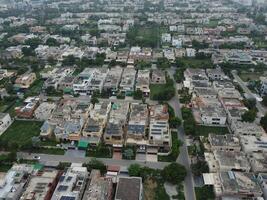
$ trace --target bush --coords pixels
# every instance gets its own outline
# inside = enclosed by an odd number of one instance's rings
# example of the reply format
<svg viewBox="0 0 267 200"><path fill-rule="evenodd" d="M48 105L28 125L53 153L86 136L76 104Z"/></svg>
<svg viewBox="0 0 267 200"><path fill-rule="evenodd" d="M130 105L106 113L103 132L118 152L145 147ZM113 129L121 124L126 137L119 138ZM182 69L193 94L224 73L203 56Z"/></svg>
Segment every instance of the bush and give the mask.
<svg viewBox="0 0 267 200"><path fill-rule="evenodd" d="M142 168L141 167L139 164L133 164L128 167L128 172L130 176L140 176Z"/></svg>
<svg viewBox="0 0 267 200"><path fill-rule="evenodd" d="M95 158L92 158L90 162L88 162L90 163L83 165L87 167L88 171L91 171L92 169L96 169L100 170L101 174L102 174L106 173L106 169L107 170L105 165L104 163L100 161Z"/></svg>

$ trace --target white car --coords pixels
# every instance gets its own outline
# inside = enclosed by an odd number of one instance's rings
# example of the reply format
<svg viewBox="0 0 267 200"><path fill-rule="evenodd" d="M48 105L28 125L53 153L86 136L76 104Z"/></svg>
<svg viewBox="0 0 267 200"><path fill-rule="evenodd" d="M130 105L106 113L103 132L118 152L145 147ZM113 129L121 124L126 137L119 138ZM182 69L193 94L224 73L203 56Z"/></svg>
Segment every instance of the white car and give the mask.
<svg viewBox="0 0 267 200"><path fill-rule="evenodd" d="M33 156L33 159L36 160L40 160L40 156Z"/></svg>

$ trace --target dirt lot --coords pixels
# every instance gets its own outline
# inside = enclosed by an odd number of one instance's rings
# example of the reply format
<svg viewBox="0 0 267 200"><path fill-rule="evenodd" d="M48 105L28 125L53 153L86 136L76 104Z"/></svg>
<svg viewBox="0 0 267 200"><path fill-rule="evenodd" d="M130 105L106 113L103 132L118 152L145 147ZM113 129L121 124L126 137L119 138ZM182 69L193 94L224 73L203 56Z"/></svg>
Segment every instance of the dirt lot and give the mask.
<svg viewBox="0 0 267 200"><path fill-rule="evenodd" d="M157 183L151 179L146 179L144 183L144 200L154 200L155 198L155 190L157 187Z"/></svg>

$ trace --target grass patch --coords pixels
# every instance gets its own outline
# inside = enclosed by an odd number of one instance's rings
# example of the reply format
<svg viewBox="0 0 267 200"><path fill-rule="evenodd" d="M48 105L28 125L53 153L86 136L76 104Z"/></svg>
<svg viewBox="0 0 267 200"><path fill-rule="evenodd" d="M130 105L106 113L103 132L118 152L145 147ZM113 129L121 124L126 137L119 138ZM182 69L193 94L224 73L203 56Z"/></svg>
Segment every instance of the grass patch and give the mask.
<svg viewBox="0 0 267 200"><path fill-rule="evenodd" d="M254 72L255 73L251 72L252 73L246 72L241 72L239 76L243 81L247 82L251 80L259 80L260 76L264 75L262 73L258 73Z"/></svg>
<svg viewBox="0 0 267 200"><path fill-rule="evenodd" d="M164 84L150 84L150 93L151 97L152 97L156 95L158 95L158 93L159 93L163 90L165 90L166 85Z"/></svg>
<svg viewBox="0 0 267 200"><path fill-rule="evenodd" d="M1 135L0 139L8 143L17 143L19 147L20 147L30 142L31 142L31 138L34 136L38 136L40 132L40 127L42 126L43 122L18 120L15 120L9 128Z"/></svg>
<svg viewBox="0 0 267 200"><path fill-rule="evenodd" d="M196 134L200 136L207 136L205 137L209 136L207 135L211 133L220 135L229 134L229 132L227 128L228 127L219 127L205 126L197 125L196 128Z"/></svg>
<svg viewBox="0 0 267 200"><path fill-rule="evenodd" d="M89 148L87 152L86 151L86 156L90 157L105 158L112 158L113 152L112 148L108 146L102 145L104 144L100 144L96 147L93 147Z"/></svg>
<svg viewBox="0 0 267 200"><path fill-rule="evenodd" d="M171 134L172 138L172 142L171 153L169 155L165 156L158 156L158 160L164 162L175 162L180 153L179 148L182 144L180 140L178 138L177 132L172 132Z"/></svg>
<svg viewBox="0 0 267 200"><path fill-rule="evenodd" d="M153 100L163 101L167 101L171 99L175 94L174 81L168 77L166 77L166 84L150 84L150 98Z"/></svg>
<svg viewBox="0 0 267 200"><path fill-rule="evenodd" d="M131 46L137 45L143 47L156 47L158 43L159 39L159 29L158 25L154 24L147 24L145 25L136 25L129 30L127 34L127 41L130 45Z"/></svg>

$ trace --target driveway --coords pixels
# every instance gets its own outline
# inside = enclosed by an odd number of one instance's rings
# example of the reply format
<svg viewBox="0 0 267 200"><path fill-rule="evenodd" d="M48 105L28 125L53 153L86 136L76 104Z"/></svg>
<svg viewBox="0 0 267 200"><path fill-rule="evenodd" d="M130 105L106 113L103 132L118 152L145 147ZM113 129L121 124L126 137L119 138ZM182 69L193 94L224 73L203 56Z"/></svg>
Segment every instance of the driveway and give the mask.
<svg viewBox="0 0 267 200"><path fill-rule="evenodd" d="M136 153L136 160L139 161L146 161L146 154L144 153Z"/></svg>
<svg viewBox="0 0 267 200"><path fill-rule="evenodd" d="M71 157L85 158L86 154L87 153L83 150L80 150L68 149L65 153L66 156Z"/></svg>

